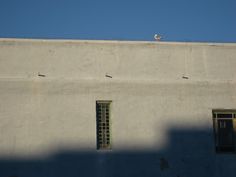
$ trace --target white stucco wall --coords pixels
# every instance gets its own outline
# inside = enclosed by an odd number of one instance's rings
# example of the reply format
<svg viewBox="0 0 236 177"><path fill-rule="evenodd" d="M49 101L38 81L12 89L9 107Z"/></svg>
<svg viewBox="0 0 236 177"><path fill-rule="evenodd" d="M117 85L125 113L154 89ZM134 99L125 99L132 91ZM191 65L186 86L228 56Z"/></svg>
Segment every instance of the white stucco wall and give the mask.
<svg viewBox="0 0 236 177"><path fill-rule="evenodd" d="M146 154L156 154L157 159L163 158L168 159L169 168L163 172L159 169L159 159L156 163L158 169L152 168L150 174L161 174L165 176L224 176L234 176L233 169L236 165L233 155L216 155L214 149L214 139L212 129L212 109L220 108L231 109L236 109L236 44L183 43L155 42L98 41L36 40L0 39L0 164L2 159L30 159L45 158L61 151L74 151L100 154L96 150L96 115L95 104L96 100L112 100L111 108L112 134L112 150L110 154L124 152L129 158L129 153ZM118 173L110 172L104 176L119 176ZM134 176L132 168L127 173ZM97 176L105 175L97 172ZM19 170L23 175L25 170ZM106 74L113 77L106 77ZM223 165L227 163L227 168Z"/></svg>

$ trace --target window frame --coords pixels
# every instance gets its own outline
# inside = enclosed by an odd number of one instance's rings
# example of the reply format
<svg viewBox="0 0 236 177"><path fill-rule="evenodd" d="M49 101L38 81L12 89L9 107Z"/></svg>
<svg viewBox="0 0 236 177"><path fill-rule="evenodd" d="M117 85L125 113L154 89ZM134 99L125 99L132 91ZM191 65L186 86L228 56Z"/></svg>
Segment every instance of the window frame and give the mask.
<svg viewBox="0 0 236 177"><path fill-rule="evenodd" d="M216 153L236 153L236 109L213 109L212 111L213 127L215 143L215 149ZM232 125L231 130L232 128L232 146L228 146L228 149L224 146L220 144L220 132L218 127L220 126L221 121L224 121L225 119L224 125L221 126L226 126L226 121L231 121ZM222 137L222 134L221 135Z"/></svg>
<svg viewBox="0 0 236 177"><path fill-rule="evenodd" d="M110 100L97 100L96 103L96 132L97 150L111 150L112 148L111 131L111 105L112 101ZM99 115L99 109L98 111L100 105L104 105L102 106L105 107L105 113L103 107L100 114ZM108 109L108 113L107 115L106 109ZM103 123L101 119L105 119ZM104 117L101 116L106 116ZM107 116L108 114L108 118ZM107 122L108 120L108 124ZM105 137L105 141L104 139ZM106 107L107 106L109 107Z"/></svg>

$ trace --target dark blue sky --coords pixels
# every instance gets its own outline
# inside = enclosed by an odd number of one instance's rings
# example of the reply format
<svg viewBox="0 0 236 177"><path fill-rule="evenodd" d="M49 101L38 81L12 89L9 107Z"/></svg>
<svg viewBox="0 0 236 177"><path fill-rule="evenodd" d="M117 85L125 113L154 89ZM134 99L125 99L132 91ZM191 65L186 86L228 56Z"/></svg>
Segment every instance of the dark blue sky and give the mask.
<svg viewBox="0 0 236 177"><path fill-rule="evenodd" d="M98 39L121 40L153 40L154 33L159 33L163 35L165 41L185 41L236 42L236 0L0 0L0 38L10 37L25 38L49 38L72 39Z"/></svg>

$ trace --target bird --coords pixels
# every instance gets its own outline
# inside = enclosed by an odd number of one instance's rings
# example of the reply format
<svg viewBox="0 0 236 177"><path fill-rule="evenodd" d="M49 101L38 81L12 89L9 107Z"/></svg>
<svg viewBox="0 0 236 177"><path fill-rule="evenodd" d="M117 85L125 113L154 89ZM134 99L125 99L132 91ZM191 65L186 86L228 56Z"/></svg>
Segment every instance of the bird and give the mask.
<svg viewBox="0 0 236 177"><path fill-rule="evenodd" d="M155 33L154 38L156 41L159 41L163 38L162 37L160 34L156 34Z"/></svg>

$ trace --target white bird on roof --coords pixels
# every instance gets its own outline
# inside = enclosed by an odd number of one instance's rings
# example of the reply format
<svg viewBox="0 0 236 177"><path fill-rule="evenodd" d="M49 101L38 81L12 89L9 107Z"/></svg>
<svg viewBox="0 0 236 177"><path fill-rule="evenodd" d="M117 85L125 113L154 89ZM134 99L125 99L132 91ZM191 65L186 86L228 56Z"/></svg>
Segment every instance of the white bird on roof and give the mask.
<svg viewBox="0 0 236 177"><path fill-rule="evenodd" d="M156 41L160 41L162 37L161 35L157 34L156 35L155 33L154 38Z"/></svg>

